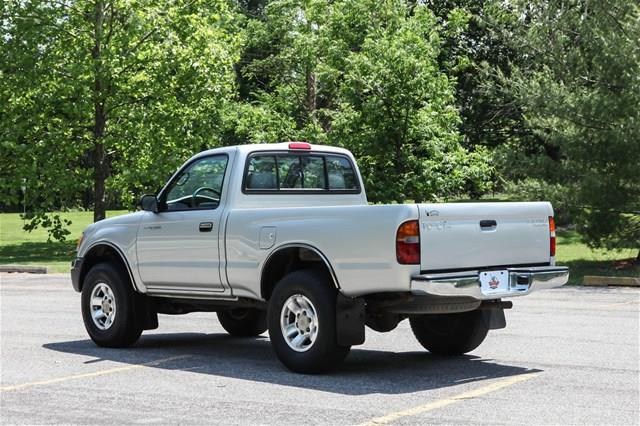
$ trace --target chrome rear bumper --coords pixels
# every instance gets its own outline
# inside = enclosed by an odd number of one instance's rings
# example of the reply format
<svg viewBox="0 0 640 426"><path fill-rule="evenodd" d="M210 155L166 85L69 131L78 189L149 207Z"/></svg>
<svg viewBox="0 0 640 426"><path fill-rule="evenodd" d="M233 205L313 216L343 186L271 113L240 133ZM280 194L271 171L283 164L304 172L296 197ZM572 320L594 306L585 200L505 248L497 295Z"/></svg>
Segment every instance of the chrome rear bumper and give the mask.
<svg viewBox="0 0 640 426"><path fill-rule="evenodd" d="M567 283L569 275L568 267L548 266L528 267L501 268L509 272L509 286L507 291L497 293L485 294L481 291L479 276L480 271L476 270L450 273L426 274L417 275L412 277L411 286L412 293L419 295L451 296L466 296L481 300L485 300L525 295L537 290L559 287Z"/></svg>

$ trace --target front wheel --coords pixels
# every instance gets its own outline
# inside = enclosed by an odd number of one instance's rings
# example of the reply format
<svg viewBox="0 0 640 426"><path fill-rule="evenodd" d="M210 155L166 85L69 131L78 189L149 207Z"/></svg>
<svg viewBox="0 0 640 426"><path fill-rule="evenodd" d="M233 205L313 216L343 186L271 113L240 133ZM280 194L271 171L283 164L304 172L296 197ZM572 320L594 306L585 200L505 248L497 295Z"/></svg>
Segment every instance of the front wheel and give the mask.
<svg viewBox="0 0 640 426"><path fill-rule="evenodd" d="M461 355L476 349L486 338L489 328L488 323L483 317L482 311L476 310L467 312L449 314L417 315L410 317L410 326L416 338L423 347L434 354L443 355Z"/></svg>
<svg viewBox="0 0 640 426"><path fill-rule="evenodd" d="M336 303L337 291L321 272L310 270L300 270L288 274L277 284L269 302L268 317L268 327L272 346L279 360L292 371L300 373L318 373L338 366L349 352L351 346L341 346L337 344L336 323Z"/></svg>
<svg viewBox="0 0 640 426"><path fill-rule="evenodd" d="M263 333L267 330L266 317L266 312L253 308L233 308L216 313L222 326L230 335L238 337L252 337L257 336Z"/></svg>
<svg viewBox="0 0 640 426"><path fill-rule="evenodd" d="M81 296L81 307L85 327L90 337L97 345L107 347L126 347L137 341L142 332L142 328L135 314L135 295L128 277L120 268L108 263L100 263L92 267L85 278Z"/></svg>

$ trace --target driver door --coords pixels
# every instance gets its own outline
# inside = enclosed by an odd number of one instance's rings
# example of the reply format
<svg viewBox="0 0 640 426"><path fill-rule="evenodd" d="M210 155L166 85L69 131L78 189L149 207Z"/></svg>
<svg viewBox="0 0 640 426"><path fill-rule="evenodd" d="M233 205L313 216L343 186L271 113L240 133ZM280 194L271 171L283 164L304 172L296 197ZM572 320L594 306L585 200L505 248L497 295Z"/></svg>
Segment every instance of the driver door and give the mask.
<svg viewBox="0 0 640 426"><path fill-rule="evenodd" d="M158 213L146 212L138 228L137 245L138 268L142 281L150 293L189 294L194 295L225 291L220 274L220 249L219 240L220 222L222 213L221 198L225 174L229 158L224 154L197 158L182 169L165 188L158 198Z"/></svg>

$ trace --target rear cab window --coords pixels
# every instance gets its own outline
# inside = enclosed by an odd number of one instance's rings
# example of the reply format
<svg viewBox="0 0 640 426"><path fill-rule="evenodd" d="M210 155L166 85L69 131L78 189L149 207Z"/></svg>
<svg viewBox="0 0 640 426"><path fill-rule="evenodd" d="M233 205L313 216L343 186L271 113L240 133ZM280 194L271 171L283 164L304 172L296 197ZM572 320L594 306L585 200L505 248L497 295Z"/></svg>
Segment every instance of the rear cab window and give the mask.
<svg viewBox="0 0 640 426"><path fill-rule="evenodd" d="M318 153L264 152L258 152L250 155L247 159L243 183L243 192L250 193L360 193L359 183L351 160L346 156L338 154Z"/></svg>

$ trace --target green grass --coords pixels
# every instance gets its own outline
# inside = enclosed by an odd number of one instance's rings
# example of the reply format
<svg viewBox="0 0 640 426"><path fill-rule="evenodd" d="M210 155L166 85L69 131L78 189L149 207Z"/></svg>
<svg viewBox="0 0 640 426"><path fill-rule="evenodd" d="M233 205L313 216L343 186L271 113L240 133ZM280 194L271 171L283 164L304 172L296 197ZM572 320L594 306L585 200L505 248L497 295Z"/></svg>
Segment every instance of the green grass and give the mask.
<svg viewBox="0 0 640 426"><path fill-rule="evenodd" d="M48 266L51 272L68 272L75 250L76 240L80 235L82 231L92 220L92 212L66 212L59 215L71 221L69 241L63 243L57 242L47 243L47 231L39 228L31 233L22 230L23 223L18 214L6 213L0 214L0 264L15 264ZM580 236L574 231L558 231L557 261L559 265L569 266L571 270L570 284L581 284L584 275L626 276L640 276L640 266L624 269L616 269L616 261L636 257L637 251L633 250L615 251L593 250L580 241ZM126 211L109 211L106 216L111 217L126 213Z"/></svg>
<svg viewBox="0 0 640 426"><path fill-rule="evenodd" d="M558 236L556 254L556 261L558 265L568 266L570 269L570 284L582 284L584 275L613 276L623 276L640 277L640 265L629 267L623 269L619 267L620 261L627 259L635 259L638 253L635 249L613 251L615 250L609 250L591 249L585 244L581 242L580 235L574 231L557 231Z"/></svg>
<svg viewBox="0 0 640 426"><path fill-rule="evenodd" d="M72 220L72 225L68 228L71 232L66 242L47 242L47 230L39 228L30 233L23 230L23 222L18 213L0 213L0 264L13 264L47 266L50 272L68 272L75 253L76 242L84 228L92 222L93 212L64 212L60 214L61 218ZM126 211L108 211L107 218L127 213Z"/></svg>

